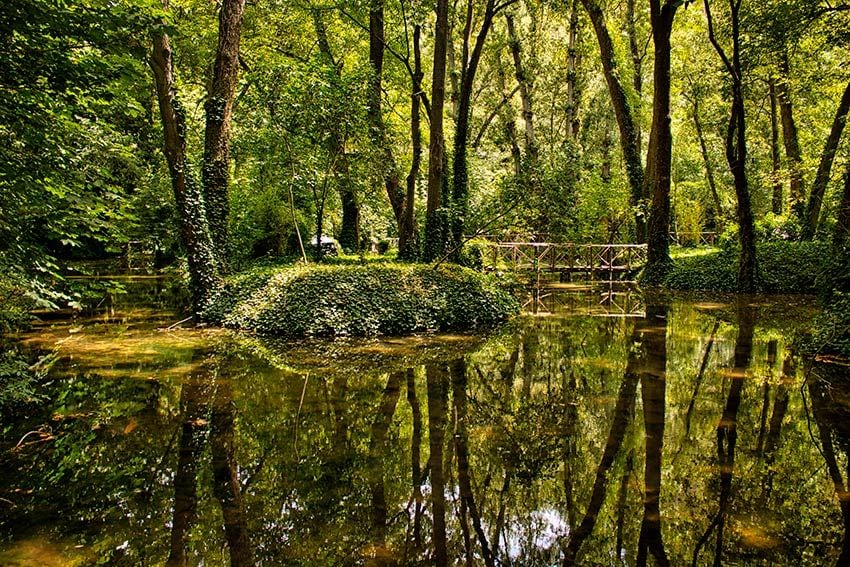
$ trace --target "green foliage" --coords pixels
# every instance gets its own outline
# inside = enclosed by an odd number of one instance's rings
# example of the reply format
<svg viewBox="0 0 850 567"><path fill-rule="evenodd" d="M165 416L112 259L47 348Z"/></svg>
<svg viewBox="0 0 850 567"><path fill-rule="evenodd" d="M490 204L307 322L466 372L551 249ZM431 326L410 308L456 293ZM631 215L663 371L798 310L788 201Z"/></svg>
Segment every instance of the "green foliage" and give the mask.
<svg viewBox="0 0 850 567"><path fill-rule="evenodd" d="M395 335L419 332L476 329L494 324L509 317L519 309L516 300L492 278L456 265L426 266L416 265L375 264L368 266L303 266L252 271L232 278L205 314L208 319L229 327L254 330L261 334L286 337Z"/></svg>
<svg viewBox="0 0 850 567"><path fill-rule="evenodd" d="M38 380L44 377L44 366L37 370L33 367L23 354L8 345L2 345L4 349L0 353L0 414L7 416L17 414L38 401L43 398L37 391Z"/></svg>
<svg viewBox="0 0 850 567"><path fill-rule="evenodd" d="M800 221L795 215L785 216L776 215L769 213L755 223L755 227L757 238L761 241L792 241L799 240L801 231Z"/></svg>
<svg viewBox="0 0 850 567"><path fill-rule="evenodd" d="M757 245L757 260L758 264L757 289L762 292L773 293L816 293L822 284L831 254L828 244L805 242L768 242ZM672 269L660 283L665 287L677 290L703 290L723 292L734 292L737 288L738 251L732 248L726 248L714 253L675 259Z"/></svg>
<svg viewBox="0 0 850 567"><path fill-rule="evenodd" d="M850 294L837 291L829 301L824 310L815 320L812 335L799 340L798 342L803 352L809 355L823 354L836 355L850 359Z"/></svg>

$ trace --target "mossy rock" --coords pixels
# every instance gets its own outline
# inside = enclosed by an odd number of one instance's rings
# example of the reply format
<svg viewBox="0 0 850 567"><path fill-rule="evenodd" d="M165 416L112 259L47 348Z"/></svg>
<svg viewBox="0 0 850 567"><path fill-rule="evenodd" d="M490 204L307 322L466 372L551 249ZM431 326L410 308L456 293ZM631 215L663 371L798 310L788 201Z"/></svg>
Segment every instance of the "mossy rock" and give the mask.
<svg viewBox="0 0 850 567"><path fill-rule="evenodd" d="M214 299L204 315L207 320L227 327L254 331L262 335L285 337L402 335L423 332L480 329L505 320L518 311L517 300L493 277L454 265L405 265L388 263L363 266L304 266L257 270L237 275L227 281L222 292Z"/></svg>

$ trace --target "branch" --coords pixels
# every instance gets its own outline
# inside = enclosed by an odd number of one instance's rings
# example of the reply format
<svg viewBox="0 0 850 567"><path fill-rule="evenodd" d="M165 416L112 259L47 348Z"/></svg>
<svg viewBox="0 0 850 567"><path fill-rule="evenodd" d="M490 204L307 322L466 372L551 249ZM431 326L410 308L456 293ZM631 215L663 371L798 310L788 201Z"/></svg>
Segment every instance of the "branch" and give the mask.
<svg viewBox="0 0 850 567"><path fill-rule="evenodd" d="M709 0L704 0L704 7L707 19L709 40L722 60L727 70L734 79L737 75L737 74L731 62L717 39L714 31L713 20L709 4Z"/></svg>

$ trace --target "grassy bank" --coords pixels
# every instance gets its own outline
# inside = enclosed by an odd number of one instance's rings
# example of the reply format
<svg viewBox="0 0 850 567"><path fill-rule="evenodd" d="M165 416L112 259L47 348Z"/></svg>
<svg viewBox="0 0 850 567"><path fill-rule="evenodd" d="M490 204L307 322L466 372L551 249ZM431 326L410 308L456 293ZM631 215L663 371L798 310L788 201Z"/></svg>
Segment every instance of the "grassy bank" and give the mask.
<svg viewBox="0 0 850 567"><path fill-rule="evenodd" d="M829 244L816 242L767 242L758 245L757 250L758 271L757 276L757 291L765 293L816 293L826 284L824 280L832 266L832 252ZM678 257L674 259L673 269L662 279L661 286L673 290L695 290L725 292L737 291L738 249L728 248L705 253Z"/></svg>
<svg viewBox="0 0 850 567"><path fill-rule="evenodd" d="M386 263L367 265L297 266L256 268L228 279L222 292L215 298L204 315L209 321L228 327L255 331L260 334L284 337L401 335L422 332L461 330L471 330L490 326L517 313L518 305L511 293L493 277L454 265L433 266Z"/></svg>

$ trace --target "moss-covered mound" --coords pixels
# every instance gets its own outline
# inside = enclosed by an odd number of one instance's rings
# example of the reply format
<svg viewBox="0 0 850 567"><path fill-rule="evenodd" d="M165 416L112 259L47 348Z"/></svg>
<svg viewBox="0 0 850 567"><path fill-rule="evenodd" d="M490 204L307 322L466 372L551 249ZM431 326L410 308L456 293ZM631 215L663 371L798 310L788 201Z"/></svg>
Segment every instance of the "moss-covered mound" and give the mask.
<svg viewBox="0 0 850 567"><path fill-rule="evenodd" d="M259 269L238 275L228 280L223 291L213 300L205 315L208 320L228 327L255 331L261 334L284 337L401 335L419 332L476 329L504 320L518 311L515 298L492 277L454 265L433 266L422 265L382 264L366 266L310 266Z"/></svg>
<svg viewBox="0 0 850 567"><path fill-rule="evenodd" d="M770 293L816 293L821 279L828 269L832 255L830 247L827 243L797 242L769 242L757 245L757 260L758 264L757 287L759 291ZM677 290L700 290L724 292L735 292L737 287L738 250L731 248L704 255L676 259L672 269L661 282L662 287Z"/></svg>

